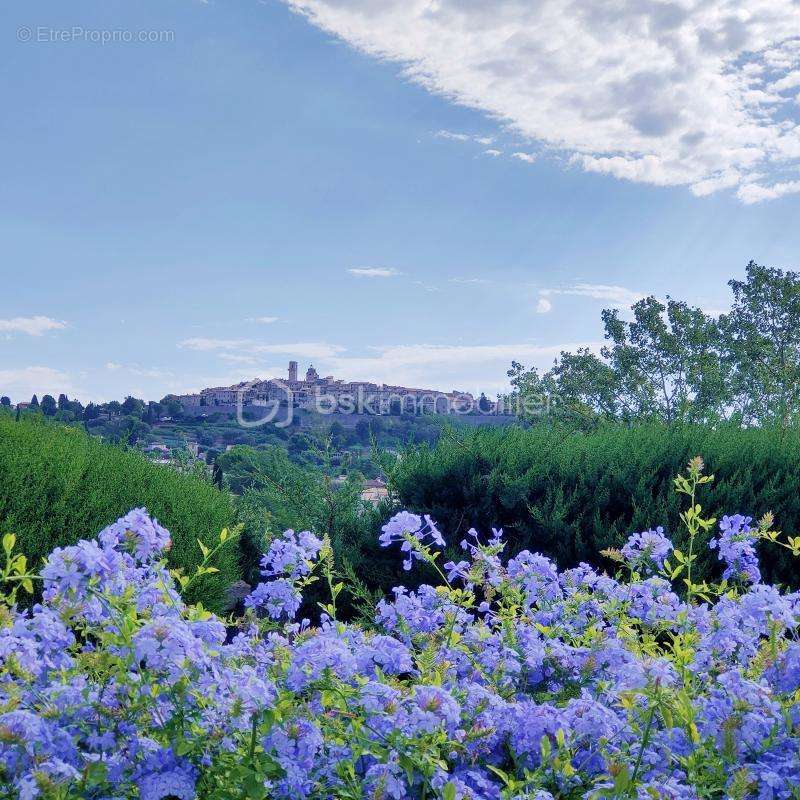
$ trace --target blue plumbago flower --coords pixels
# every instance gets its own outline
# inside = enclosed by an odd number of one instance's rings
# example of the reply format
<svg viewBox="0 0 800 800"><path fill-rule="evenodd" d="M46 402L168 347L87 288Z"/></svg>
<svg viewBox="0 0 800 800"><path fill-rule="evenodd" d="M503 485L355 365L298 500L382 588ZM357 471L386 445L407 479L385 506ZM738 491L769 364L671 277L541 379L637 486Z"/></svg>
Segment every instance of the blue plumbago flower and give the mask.
<svg viewBox="0 0 800 800"><path fill-rule="evenodd" d="M289 579L296 579L309 574L323 544L320 539L307 530L297 534L292 530L286 530L282 537L273 540L267 552L261 560L262 574L266 577L285 577Z"/></svg>
<svg viewBox="0 0 800 800"><path fill-rule="evenodd" d="M482 542L477 532L467 534L464 560L447 563L447 585L399 588L377 605L373 622L365 626L328 619L294 621L322 543L314 534L287 532L273 542L262 563L265 578L245 602L249 609L234 629L203 609L185 605L159 557L170 536L137 509L93 540L54 550L43 567L43 601L27 609L0 603L0 796L39 800L52 796L108 800L203 800L258 791L275 800L362 797L366 800L553 800L553 796L592 799L615 792L608 775L638 775L625 794L637 800L687 800L733 796L748 800L793 800L800 768L800 593L786 593L757 579L753 532L746 517L724 517L716 545L734 580L714 600L688 602L664 577L643 574L658 567L670 549L658 530L632 536L626 556L636 567L628 581L603 575L585 564L563 571L542 554L523 551L506 560L499 531ZM381 543L401 542L407 561L430 556L442 538L431 519L403 512L384 526Z"/></svg>
<svg viewBox="0 0 800 800"><path fill-rule="evenodd" d="M438 729L443 728L449 733L453 735L459 726L460 718L460 706L449 691L441 687L418 685L401 721L401 726L404 733L409 736L415 736L421 733L431 733Z"/></svg>
<svg viewBox="0 0 800 800"><path fill-rule="evenodd" d="M157 617L141 627L133 638L133 648L136 660L141 663L149 670L162 673L167 682L174 683L186 675L189 667L195 668L206 660L206 650L203 641L194 634L190 625L172 617Z"/></svg>
<svg viewBox="0 0 800 800"><path fill-rule="evenodd" d="M272 619L279 619L283 617L293 619L299 609L302 602L302 595L293 582L286 579L279 579L271 581L259 583L251 593L245 599L244 603L247 608L263 608Z"/></svg>
<svg viewBox="0 0 800 800"><path fill-rule="evenodd" d="M318 755L324 744L320 730L313 722L301 718L273 729L263 740L262 745L265 751L274 753L277 762L284 772L284 776L275 785L279 797L309 797L314 784L319 760Z"/></svg>
<svg viewBox="0 0 800 800"><path fill-rule="evenodd" d="M171 749L165 748L159 750L148 757L143 765L137 782L141 800L165 800L169 798L176 798L180 800L195 800L196 796L195 788L196 784L197 769L186 760L176 758Z"/></svg>
<svg viewBox="0 0 800 800"><path fill-rule="evenodd" d="M380 545L386 547L395 542L401 542L401 551L408 555L403 562L404 570L410 570L414 559L423 560L425 552L430 543L443 547L447 544L433 520L427 515L423 517L405 511L401 511L394 515L382 528L382 532L379 538Z"/></svg>
<svg viewBox="0 0 800 800"><path fill-rule="evenodd" d="M726 563L726 568L723 575L724 579L731 579L754 583L759 583L761 578L758 559L755 549L756 536L750 527L751 517L746 517L738 514L731 517L725 515L719 523L721 533L719 538L710 540L709 547L719 549L719 559Z"/></svg>
<svg viewBox="0 0 800 800"><path fill-rule="evenodd" d="M672 543L664 534L663 527L659 526L655 529L632 534L620 551L632 568L643 568L647 572L652 572L654 567L659 570L663 568L665 559L673 549Z"/></svg>
<svg viewBox="0 0 800 800"><path fill-rule="evenodd" d="M145 508L138 508L131 511L103 530L97 537L104 548L112 548L130 553L140 560L144 561L158 555L170 546L170 537L169 532L148 515Z"/></svg>
<svg viewBox="0 0 800 800"><path fill-rule="evenodd" d="M395 759L390 762L374 764L367 769L364 780L364 786L367 791L366 797L370 800L405 800L408 796L408 788L404 779L404 772Z"/></svg>

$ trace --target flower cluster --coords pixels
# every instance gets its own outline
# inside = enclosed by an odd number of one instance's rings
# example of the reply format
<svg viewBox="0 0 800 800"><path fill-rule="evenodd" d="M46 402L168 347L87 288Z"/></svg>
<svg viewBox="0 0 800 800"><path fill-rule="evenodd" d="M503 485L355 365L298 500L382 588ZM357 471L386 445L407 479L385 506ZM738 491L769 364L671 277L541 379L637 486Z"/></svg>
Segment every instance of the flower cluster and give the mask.
<svg viewBox="0 0 800 800"><path fill-rule="evenodd" d="M665 560L673 549L673 545L665 535L663 527L658 526L656 529L634 534L630 537L621 551L622 555L632 567L642 569L646 572L652 572L654 568L659 570L663 568Z"/></svg>
<svg viewBox="0 0 800 800"><path fill-rule="evenodd" d="M302 600L302 589L314 566L315 562L324 544L318 537L307 531L297 534L292 530L286 530L282 537L274 540L261 561L262 575L270 580L258 584L253 591L245 600L245 607L256 609L263 609L272 619L293 618L301 606Z"/></svg>
<svg viewBox="0 0 800 800"><path fill-rule="evenodd" d="M430 545L445 546L445 541L433 520L427 514L423 517L406 511L402 511L394 516L383 528L379 540L380 544L385 547L395 542L400 542L402 551L406 556L403 561L403 566L406 571L411 569L414 560L427 560L430 554Z"/></svg>
<svg viewBox="0 0 800 800"><path fill-rule="evenodd" d="M737 514L731 517L724 516L720 523L720 538L711 541L709 547L719 549L719 559L725 562L726 568L723 575L725 579L736 579L756 584L761 578L755 546L756 536L750 525L752 518Z"/></svg>
<svg viewBox="0 0 800 800"><path fill-rule="evenodd" d="M311 534L289 532L273 543L262 564L265 581L255 589L244 617L225 623L198 607L186 606L161 560L169 535L139 509L89 541L54 551L42 572L43 600L28 610L0 604L0 799L168 800L256 798L331 800L594 800L599 798L785 800L797 797L800 762L800 596L760 583L745 518L724 518L716 546L739 580L705 600L671 581L671 546L661 530L634 535L622 551L629 562L653 571L645 577L613 577L585 564L561 572L546 556L524 551L507 559L500 530L484 542L475 531L464 541L466 560L446 565L440 585L403 589L378 604L372 625L346 624L324 613L316 627L292 619L324 543ZM383 528L382 544L400 543L404 559L437 563L442 538L432 521L402 511Z"/></svg>

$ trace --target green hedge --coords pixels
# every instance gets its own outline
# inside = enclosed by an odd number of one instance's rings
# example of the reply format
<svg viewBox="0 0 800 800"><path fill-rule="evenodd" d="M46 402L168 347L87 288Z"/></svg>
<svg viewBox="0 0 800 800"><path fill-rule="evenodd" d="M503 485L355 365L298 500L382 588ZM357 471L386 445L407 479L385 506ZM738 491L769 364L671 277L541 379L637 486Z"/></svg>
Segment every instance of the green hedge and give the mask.
<svg viewBox="0 0 800 800"><path fill-rule="evenodd" d="M172 533L172 543L169 558L171 566L180 566L190 575L202 558L196 539L216 544L221 529L232 524L234 516L230 497L200 479L179 474L170 468L153 464L139 453L104 444L81 429L49 423L37 415L24 415L18 422L9 414L0 414L0 532L14 532L30 563L35 565L55 547L70 544L81 538L90 538L133 507L144 506ZM234 543L220 551L214 564L221 572L201 578L191 599L200 600L209 608L219 609L222 605L225 588L239 577L238 548Z"/></svg>
<svg viewBox="0 0 800 800"><path fill-rule="evenodd" d="M701 455L717 479L698 500L716 514L743 512L757 518L770 509L776 516L776 527L790 533L800 532L800 436L799 432L757 429L685 427L677 428L657 427L610 427L586 434L541 428L482 429L443 437L436 447L421 446L408 449L393 474L393 485L403 506L418 512L426 512L438 520L450 542L457 543L471 526L486 532L491 525L502 526L516 549L533 548L556 558L563 567L582 561L612 567L598 554L601 549L620 545L629 533L662 524L677 543L682 541L678 516L682 502L673 490L672 479L693 455ZM766 579L800 587L798 562L778 548L761 549L762 571ZM705 553L702 569L711 575L717 571L716 553Z"/></svg>

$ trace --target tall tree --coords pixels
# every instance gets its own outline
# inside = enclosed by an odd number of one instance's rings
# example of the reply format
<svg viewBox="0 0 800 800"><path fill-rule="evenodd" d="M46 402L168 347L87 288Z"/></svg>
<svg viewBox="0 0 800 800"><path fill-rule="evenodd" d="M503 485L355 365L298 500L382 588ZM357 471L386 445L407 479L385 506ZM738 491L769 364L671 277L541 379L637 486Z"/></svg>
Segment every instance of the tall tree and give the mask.
<svg viewBox="0 0 800 800"><path fill-rule="evenodd" d="M732 280L728 282L734 296L730 313L723 315L720 320L727 351L726 365L730 371L733 401L744 424L756 422L772 422L785 426L800 421L800 273L761 266L752 261L747 265L745 280Z"/></svg>
<svg viewBox="0 0 800 800"><path fill-rule="evenodd" d="M800 273L765 267L750 261L744 279L728 281L733 297L730 311L716 319L688 304L668 298L664 303L652 296L633 304L629 318L616 309L601 312L607 342L598 355L582 348L573 353L563 352L550 370L540 376L536 370L526 370L515 361L509 374L514 392L511 399L519 402L535 396L548 398L548 417L572 422L603 419L624 421L661 420L667 423L684 422L711 423L728 418L743 425L778 424L784 427L800 424ZM533 417L524 409L522 416Z"/></svg>
<svg viewBox="0 0 800 800"><path fill-rule="evenodd" d="M143 400L128 396L123 402L121 408L122 413L127 416L132 416L141 418L144 412L146 405Z"/></svg>
<svg viewBox="0 0 800 800"><path fill-rule="evenodd" d="M47 394L43 396L41 403L41 411L47 416L54 416L58 409L56 401L51 395Z"/></svg>
<svg viewBox="0 0 800 800"><path fill-rule="evenodd" d="M631 319L624 319L618 309L602 311L606 342L597 355L585 347L573 352L562 352L552 368L541 376L535 369L527 371L515 361L509 374L516 395L511 399L524 407L523 416L530 418L538 416L578 425L590 424L598 420L636 421L651 419L672 423L680 421L712 421L724 415L728 406L723 371L720 366L720 337L716 321L699 309L669 298L664 303L651 296L638 301L631 308ZM531 398L537 398L532 407L541 409L530 413Z"/></svg>

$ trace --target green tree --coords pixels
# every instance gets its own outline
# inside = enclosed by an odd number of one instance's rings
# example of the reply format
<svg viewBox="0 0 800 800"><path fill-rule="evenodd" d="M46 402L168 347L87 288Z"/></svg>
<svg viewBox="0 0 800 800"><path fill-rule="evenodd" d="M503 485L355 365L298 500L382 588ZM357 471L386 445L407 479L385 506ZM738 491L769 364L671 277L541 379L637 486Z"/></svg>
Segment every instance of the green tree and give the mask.
<svg viewBox="0 0 800 800"><path fill-rule="evenodd" d="M122 402L121 410L124 415L141 418L147 405L142 400L129 396Z"/></svg>
<svg viewBox="0 0 800 800"><path fill-rule="evenodd" d="M728 282L733 295L731 311L716 319L682 301L646 297L633 305L628 319L617 309L602 311L606 343L597 354L585 348L572 353L562 352L552 368L542 375L513 361L509 374L513 390L507 401L516 403L521 417L530 420L544 418L532 401L543 398L548 418L581 428L605 420L631 422L697 423L714 424L727 419L743 425L777 424L784 427L800 422L800 273L764 267L750 261L744 279Z"/></svg>
<svg viewBox="0 0 800 800"><path fill-rule="evenodd" d="M47 394L43 396L41 403L41 409L44 415L49 416L54 416L57 410L57 404L55 399L51 395Z"/></svg>
<svg viewBox="0 0 800 800"><path fill-rule="evenodd" d="M1 397L0 398L0 405L8 407L12 406L11 405L11 401L9 397L7 396L3 396Z"/></svg>
<svg viewBox="0 0 800 800"><path fill-rule="evenodd" d="M726 362L732 386L732 397L737 413L744 424L775 422L784 428L800 419L800 273L761 266L752 261L747 266L745 280L730 280L729 285L733 294L732 310L720 318L727 355Z"/></svg>

